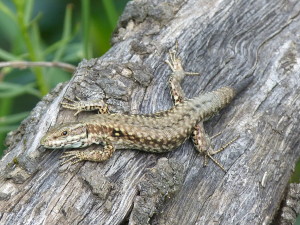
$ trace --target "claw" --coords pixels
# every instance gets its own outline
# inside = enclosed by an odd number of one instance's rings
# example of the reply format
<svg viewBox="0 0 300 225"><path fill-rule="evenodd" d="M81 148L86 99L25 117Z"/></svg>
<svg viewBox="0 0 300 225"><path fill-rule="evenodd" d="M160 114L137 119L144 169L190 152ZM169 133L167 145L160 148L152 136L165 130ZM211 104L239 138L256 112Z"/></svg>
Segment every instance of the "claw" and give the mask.
<svg viewBox="0 0 300 225"><path fill-rule="evenodd" d="M207 159L208 156L217 166L218 166L226 173L227 172L221 163L220 163L215 159L211 156L213 155L210 155L209 153L205 155ZM203 165L206 166L208 165Z"/></svg>
<svg viewBox="0 0 300 225"><path fill-rule="evenodd" d="M73 100L67 97L63 97L66 101L61 102L62 107L65 108L73 110L77 110L76 111L74 114L74 116L78 115L81 112L86 111L90 111L99 110L97 111L101 114L109 113L108 107L107 106L103 100L99 100L85 101L81 100L79 97L75 96L76 100ZM68 101L70 102L65 102Z"/></svg>
<svg viewBox="0 0 300 225"><path fill-rule="evenodd" d="M70 162L72 162L71 165L73 165L82 161L84 160L80 157L80 154L78 154L78 151L67 151L69 152L64 152L64 154L59 158L61 159L70 158L64 161L60 164L61 166Z"/></svg>
<svg viewBox="0 0 300 225"><path fill-rule="evenodd" d="M166 62L164 63L168 64L172 71L175 72L181 71L186 75L200 75L200 73L194 72L188 72L184 71L182 65L180 57L177 55L178 47L178 43L176 40L175 47L175 48L170 50L169 53L169 59L164 61Z"/></svg>

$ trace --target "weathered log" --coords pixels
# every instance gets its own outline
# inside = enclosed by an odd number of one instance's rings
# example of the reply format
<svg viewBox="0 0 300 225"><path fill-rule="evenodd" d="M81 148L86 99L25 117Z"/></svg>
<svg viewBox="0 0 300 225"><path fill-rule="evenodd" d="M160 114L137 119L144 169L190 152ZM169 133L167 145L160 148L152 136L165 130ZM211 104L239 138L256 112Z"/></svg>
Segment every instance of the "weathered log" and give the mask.
<svg viewBox="0 0 300 225"><path fill-rule="evenodd" d="M113 47L102 57L81 62L70 82L59 85L41 101L17 130L9 135L7 141L8 149L0 164L1 177L0 196L0 224L215 224L269 224L280 207L289 179L299 155L300 100L299 96L300 24L300 2L296 0L280 0L266 1L244 0L235 1L227 0L176 0L151 1L141 0L128 3L113 38ZM60 103L64 96L81 98L87 100L105 98L112 112L125 113L151 113L168 109L173 105L167 84L170 70L163 62L177 39L181 56L186 71L200 72L201 76L187 77L182 85L188 98L222 86L236 84L249 75L254 76L254 82L225 109L205 124L208 133L213 134L224 131L212 142L216 149L239 134L239 139L216 157L229 172L225 173L212 162L203 168L203 158L194 150L190 139L178 149L166 154L153 154L131 150L117 151L111 159L102 163L86 162L71 166L65 165L60 167L61 150L44 150L39 146L40 139L51 126L57 123L80 120L90 113L81 113L75 118L72 111L61 108Z"/></svg>

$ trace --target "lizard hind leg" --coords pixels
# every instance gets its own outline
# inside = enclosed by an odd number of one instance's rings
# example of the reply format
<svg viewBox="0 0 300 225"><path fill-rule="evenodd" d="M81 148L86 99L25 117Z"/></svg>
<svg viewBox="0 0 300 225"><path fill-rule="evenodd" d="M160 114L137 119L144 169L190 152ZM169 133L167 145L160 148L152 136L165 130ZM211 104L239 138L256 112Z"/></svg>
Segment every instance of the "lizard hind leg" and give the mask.
<svg viewBox="0 0 300 225"><path fill-rule="evenodd" d="M177 52L178 48L178 43L176 42L175 48L169 51L169 59L165 61L169 66L172 71L169 82L170 87L172 96L174 100L174 104L176 105L183 102L185 98L185 95L181 87L181 83L186 75L199 75L199 73L189 72L185 72L183 68L181 60L178 56ZM218 153L222 151L235 141L239 137L237 137L225 144L217 150L213 150L211 146L210 140L220 135L221 132L217 134L210 138L206 133L203 126L203 122L200 122L194 127L193 132L192 139L197 150L199 152L204 156L204 166L206 166L208 162L208 159L210 159L225 172L226 172L222 164L217 161L213 156Z"/></svg>
<svg viewBox="0 0 300 225"><path fill-rule="evenodd" d="M205 132L204 130L203 123L200 123L195 126L192 137L196 150L204 156L204 166L207 166L208 160L209 159L210 159L225 172L226 172L224 166L213 157L216 154L223 151L224 150L239 138L239 136L238 136L234 138L230 141L221 146L219 149L215 150L212 148L210 140L220 135L223 132L220 132L210 138L209 137Z"/></svg>

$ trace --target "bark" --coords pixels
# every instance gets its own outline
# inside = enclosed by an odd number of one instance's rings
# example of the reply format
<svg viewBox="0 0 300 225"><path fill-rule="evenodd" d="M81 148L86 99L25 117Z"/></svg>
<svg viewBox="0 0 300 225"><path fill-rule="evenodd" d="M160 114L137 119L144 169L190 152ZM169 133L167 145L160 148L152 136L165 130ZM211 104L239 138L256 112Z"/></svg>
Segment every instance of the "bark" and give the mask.
<svg viewBox="0 0 300 225"><path fill-rule="evenodd" d="M274 219L272 225L281 225L298 224L296 223L295 223L297 216L300 212L300 184L293 183L289 185L287 189L287 193L284 200L282 202L280 209Z"/></svg>
<svg viewBox="0 0 300 225"><path fill-rule="evenodd" d="M59 85L39 103L17 131L11 133L7 139L8 150L0 163L1 178L0 193L0 224L194 224L270 224L279 209L296 162L299 157L299 118L300 100L299 96L300 34L300 2L296 0L257 1L253 0L178 0L148 1L131 1L127 6L112 40L114 46L102 57L81 62L70 82ZM111 159L102 163L86 162L71 166L60 166L61 150L44 150L39 145L39 141L51 126L57 123L79 120L92 113L82 113L75 117L73 111L61 109L60 103L65 95L71 98L77 96L85 100L100 99L104 98L109 105L111 112L126 113L151 113L168 109L173 105L167 84L170 70L164 61L170 48L178 40L180 56L186 71L200 72L201 76L187 77L182 85L188 98L225 85L239 84L248 74L254 77L253 83L226 108L204 125L210 135L223 131L221 135L212 141L216 149L238 135L239 139L216 157L229 172L225 173L211 162L203 168L203 158L194 150L190 139L173 152L162 154L153 154L131 150L117 151Z"/></svg>

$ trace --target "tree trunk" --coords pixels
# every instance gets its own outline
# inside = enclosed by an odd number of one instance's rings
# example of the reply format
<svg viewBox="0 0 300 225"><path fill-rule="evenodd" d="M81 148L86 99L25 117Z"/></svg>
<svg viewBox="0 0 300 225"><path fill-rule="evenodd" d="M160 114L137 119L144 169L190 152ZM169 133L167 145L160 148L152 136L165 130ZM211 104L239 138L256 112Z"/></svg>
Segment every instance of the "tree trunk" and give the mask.
<svg viewBox="0 0 300 225"><path fill-rule="evenodd" d="M270 224L279 209L290 177L299 156L300 99L299 95L300 41L300 2L296 0L257 1L253 0L161 0L141 0L129 2L121 18L113 40L114 46L101 58L81 61L70 82L59 85L39 103L17 131L11 133L7 139L8 149L0 164L1 177L0 194L0 224L7 224L215 224ZM155 154L131 150L118 150L108 161L101 163L86 162L73 165L60 165L61 150L45 150L38 144L49 127L59 123L80 120L93 112L86 112L74 117L74 111L64 109L59 105L64 96L88 100L104 98L109 105L111 112L143 114L166 110L173 106L167 83L171 71L164 62L167 58L167 52L178 40L179 53L186 71L200 72L201 76L186 77L182 85L188 98L220 87L240 83L247 74L254 77L253 83L226 108L205 124L206 130L212 135L222 131L221 135L211 141L215 149L239 135L239 139L215 157L227 170L226 174L212 162L203 168L203 157L196 152L189 139L181 147L169 153Z"/></svg>

